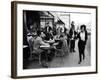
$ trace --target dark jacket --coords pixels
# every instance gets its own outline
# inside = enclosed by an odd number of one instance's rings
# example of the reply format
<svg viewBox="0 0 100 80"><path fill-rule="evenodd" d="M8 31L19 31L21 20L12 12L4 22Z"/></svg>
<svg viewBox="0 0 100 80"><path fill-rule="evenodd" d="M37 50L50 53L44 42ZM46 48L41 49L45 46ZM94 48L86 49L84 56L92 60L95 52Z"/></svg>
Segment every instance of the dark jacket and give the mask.
<svg viewBox="0 0 100 80"><path fill-rule="evenodd" d="M74 33L74 39L76 39L77 32L74 30L74 32L71 30L73 29L70 29L69 34L69 38L72 38L72 36Z"/></svg>
<svg viewBox="0 0 100 80"><path fill-rule="evenodd" d="M50 26L46 26L45 28L45 32L47 32L47 27L49 32L52 28Z"/></svg>
<svg viewBox="0 0 100 80"><path fill-rule="evenodd" d="M85 44L85 46L88 38L87 31L85 31L85 41L83 41ZM77 36L78 39L79 37L79 42L81 42L82 41L80 35L81 31Z"/></svg>
<svg viewBox="0 0 100 80"><path fill-rule="evenodd" d="M45 39L46 40L54 39L53 38L53 34L49 33L44 33L46 34Z"/></svg>

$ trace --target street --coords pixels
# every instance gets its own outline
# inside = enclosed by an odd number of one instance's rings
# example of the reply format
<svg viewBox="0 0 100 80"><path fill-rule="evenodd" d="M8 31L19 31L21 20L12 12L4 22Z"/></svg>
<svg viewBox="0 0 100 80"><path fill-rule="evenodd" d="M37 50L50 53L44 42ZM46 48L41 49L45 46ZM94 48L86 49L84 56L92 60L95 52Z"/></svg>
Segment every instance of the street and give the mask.
<svg viewBox="0 0 100 80"><path fill-rule="evenodd" d="M80 63L82 64L78 64L79 59L78 46L78 40L76 40L75 45L75 52L71 53L66 53L66 55L62 57L54 57L54 59L50 62L48 62L48 67L51 68L55 68L59 67L57 68L62 67L76 67L87 66L91 66L91 40L90 42L91 38L89 35L88 38L85 50L85 59ZM40 68L44 68L40 65L39 65L37 61L33 61L29 63L27 67L27 69L33 69Z"/></svg>
<svg viewBox="0 0 100 80"><path fill-rule="evenodd" d="M76 40L75 49L76 52L71 53L67 54L65 55L67 56L65 56L61 58L61 56L59 59L59 57L53 60L51 63L50 67L72 67L85 66L90 66L91 64L91 40L90 42L91 38L89 35L88 38L85 50L85 56L86 56L84 60L84 62L83 60L81 64L78 64L79 57L78 46L78 40Z"/></svg>

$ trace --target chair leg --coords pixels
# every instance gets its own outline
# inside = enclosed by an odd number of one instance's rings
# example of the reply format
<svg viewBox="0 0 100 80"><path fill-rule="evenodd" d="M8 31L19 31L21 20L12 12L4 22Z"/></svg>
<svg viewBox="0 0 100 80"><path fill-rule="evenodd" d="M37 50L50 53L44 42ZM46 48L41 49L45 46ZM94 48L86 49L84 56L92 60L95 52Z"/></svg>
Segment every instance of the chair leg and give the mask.
<svg viewBox="0 0 100 80"><path fill-rule="evenodd" d="M30 53L29 60L33 60L33 55L34 54Z"/></svg>
<svg viewBox="0 0 100 80"><path fill-rule="evenodd" d="M41 65L41 54L39 54L39 65Z"/></svg>
<svg viewBox="0 0 100 80"><path fill-rule="evenodd" d="M56 51L55 56L58 57L60 56L60 52L58 51Z"/></svg>

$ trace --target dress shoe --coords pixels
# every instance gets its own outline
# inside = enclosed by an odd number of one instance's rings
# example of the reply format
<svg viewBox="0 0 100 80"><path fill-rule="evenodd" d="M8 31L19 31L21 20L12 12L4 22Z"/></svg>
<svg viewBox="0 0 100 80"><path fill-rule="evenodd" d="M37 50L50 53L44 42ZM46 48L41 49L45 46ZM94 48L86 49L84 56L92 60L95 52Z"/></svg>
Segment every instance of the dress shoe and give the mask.
<svg viewBox="0 0 100 80"><path fill-rule="evenodd" d="M78 64L81 64L81 61L79 61Z"/></svg>
<svg viewBox="0 0 100 80"><path fill-rule="evenodd" d="M76 52L74 49L73 52Z"/></svg>

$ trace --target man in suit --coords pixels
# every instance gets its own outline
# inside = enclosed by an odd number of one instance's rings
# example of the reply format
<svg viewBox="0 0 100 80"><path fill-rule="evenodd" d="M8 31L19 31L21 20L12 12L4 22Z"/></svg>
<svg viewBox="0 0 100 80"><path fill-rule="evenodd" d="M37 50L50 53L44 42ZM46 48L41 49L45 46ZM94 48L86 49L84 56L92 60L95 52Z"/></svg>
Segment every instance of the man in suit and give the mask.
<svg viewBox="0 0 100 80"><path fill-rule="evenodd" d="M75 41L77 33L75 30L74 20L73 22L72 20L71 27L71 28L69 32L70 40L70 52L75 52L75 48L74 50L75 46Z"/></svg>
<svg viewBox="0 0 100 80"><path fill-rule="evenodd" d="M47 23L46 24L45 31L46 37L45 35L45 40L49 40L53 38L53 32L51 26L49 26L49 22Z"/></svg>
<svg viewBox="0 0 100 80"><path fill-rule="evenodd" d="M45 27L45 31L46 33L50 32L51 28L52 29L50 25L49 26L49 22L47 22Z"/></svg>

